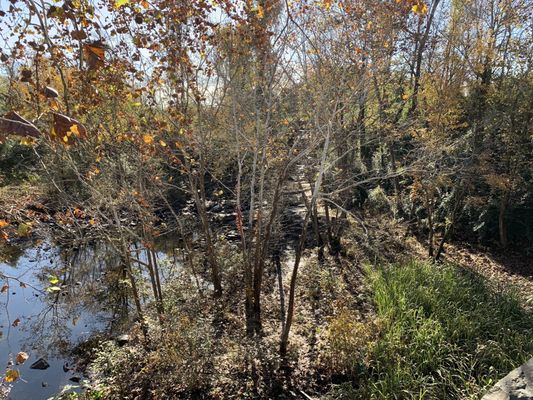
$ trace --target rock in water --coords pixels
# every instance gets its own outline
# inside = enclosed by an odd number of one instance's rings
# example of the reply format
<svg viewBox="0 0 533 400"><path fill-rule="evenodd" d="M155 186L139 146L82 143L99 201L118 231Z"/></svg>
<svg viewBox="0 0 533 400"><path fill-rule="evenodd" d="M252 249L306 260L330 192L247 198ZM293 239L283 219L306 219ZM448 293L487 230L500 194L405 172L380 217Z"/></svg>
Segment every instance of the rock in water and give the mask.
<svg viewBox="0 0 533 400"><path fill-rule="evenodd" d="M499 381L496 384L481 400L533 400L533 357L527 363L509 373L509 374Z"/></svg>
<svg viewBox="0 0 533 400"><path fill-rule="evenodd" d="M50 367L50 366L47 361L42 358L40 358L30 366L30 369L35 369L44 370Z"/></svg>

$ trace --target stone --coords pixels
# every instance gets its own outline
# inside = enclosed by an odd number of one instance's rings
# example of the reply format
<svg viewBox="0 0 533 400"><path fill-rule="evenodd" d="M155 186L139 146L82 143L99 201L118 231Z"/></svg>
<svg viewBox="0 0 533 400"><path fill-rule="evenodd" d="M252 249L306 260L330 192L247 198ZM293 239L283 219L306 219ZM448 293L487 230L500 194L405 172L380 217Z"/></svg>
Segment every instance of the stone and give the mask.
<svg viewBox="0 0 533 400"><path fill-rule="evenodd" d="M50 366L47 361L42 358L40 358L30 366L30 369L35 369L44 370L50 367Z"/></svg>
<svg viewBox="0 0 533 400"><path fill-rule="evenodd" d="M127 344L130 340L130 336L127 334L123 334L118 336L117 335L116 341L119 346L123 346Z"/></svg>
<svg viewBox="0 0 533 400"><path fill-rule="evenodd" d="M496 383L481 400L533 400L533 357L528 362L512 371L506 376Z"/></svg>

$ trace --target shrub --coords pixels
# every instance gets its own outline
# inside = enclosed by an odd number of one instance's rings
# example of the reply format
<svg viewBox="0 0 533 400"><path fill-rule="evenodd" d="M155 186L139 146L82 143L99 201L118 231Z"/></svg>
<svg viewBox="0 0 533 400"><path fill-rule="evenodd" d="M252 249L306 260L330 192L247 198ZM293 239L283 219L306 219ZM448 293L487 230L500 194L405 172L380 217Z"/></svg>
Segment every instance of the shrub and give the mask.
<svg viewBox="0 0 533 400"><path fill-rule="evenodd" d="M375 337L377 333L377 327L372 321L368 322L364 322L358 321L358 316L353 310L343 310L330 319L327 327L324 332L323 339L323 345L320 352L323 364L325 364L330 372L335 375L343 375L347 377L355 377L364 371L365 367L365 362L371 342Z"/></svg>

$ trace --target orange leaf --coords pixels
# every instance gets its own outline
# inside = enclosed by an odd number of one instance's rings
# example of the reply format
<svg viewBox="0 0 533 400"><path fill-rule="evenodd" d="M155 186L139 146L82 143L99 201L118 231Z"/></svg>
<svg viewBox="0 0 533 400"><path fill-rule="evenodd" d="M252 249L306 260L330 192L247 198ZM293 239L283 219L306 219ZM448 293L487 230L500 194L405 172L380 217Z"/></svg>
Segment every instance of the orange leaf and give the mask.
<svg viewBox="0 0 533 400"><path fill-rule="evenodd" d="M146 134L144 135L143 136L143 140L145 144L152 144L154 140L154 137L152 135Z"/></svg>
<svg viewBox="0 0 533 400"><path fill-rule="evenodd" d="M101 67L104 65L105 55L105 47L101 41L97 41L90 44L86 44L84 47L86 60L89 70L93 70Z"/></svg>

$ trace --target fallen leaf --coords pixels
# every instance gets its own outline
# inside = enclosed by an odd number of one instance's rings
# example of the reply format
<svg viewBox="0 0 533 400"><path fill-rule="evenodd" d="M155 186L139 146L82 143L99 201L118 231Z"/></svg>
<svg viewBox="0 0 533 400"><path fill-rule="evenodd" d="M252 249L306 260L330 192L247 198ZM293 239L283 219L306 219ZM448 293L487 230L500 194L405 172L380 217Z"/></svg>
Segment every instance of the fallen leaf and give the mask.
<svg viewBox="0 0 533 400"><path fill-rule="evenodd" d="M19 318L18 318L14 320L12 324L13 327L17 327L20 323L21 322Z"/></svg>
<svg viewBox="0 0 533 400"><path fill-rule="evenodd" d="M9 285L6 283L5 283L0 290L0 293L4 293L5 292L9 289Z"/></svg>
<svg viewBox="0 0 533 400"><path fill-rule="evenodd" d="M29 355L25 352L20 351L16 356L15 360L17 365L22 364L29 358Z"/></svg>
<svg viewBox="0 0 533 400"><path fill-rule="evenodd" d="M31 224L29 223L20 223L17 229L17 236L20 237L28 237L31 232Z"/></svg>
<svg viewBox="0 0 533 400"><path fill-rule="evenodd" d="M9 383L14 382L20 377L20 374L18 370L13 370L11 369L6 371L5 380L5 381Z"/></svg>
<svg viewBox="0 0 533 400"><path fill-rule="evenodd" d="M144 135L143 136L143 140L145 144L149 144L153 143L154 139L154 137L152 135L146 134Z"/></svg>

